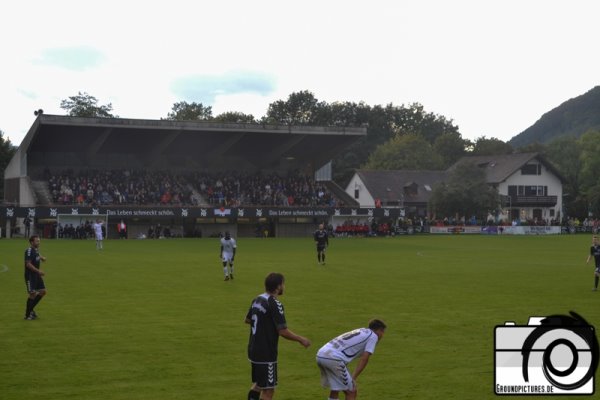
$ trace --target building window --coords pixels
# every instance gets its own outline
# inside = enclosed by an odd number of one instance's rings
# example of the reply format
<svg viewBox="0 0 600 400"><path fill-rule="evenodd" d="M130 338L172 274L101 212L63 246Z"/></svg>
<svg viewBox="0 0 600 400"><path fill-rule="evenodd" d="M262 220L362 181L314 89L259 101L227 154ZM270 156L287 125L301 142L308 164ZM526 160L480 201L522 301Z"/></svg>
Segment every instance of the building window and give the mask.
<svg viewBox="0 0 600 400"><path fill-rule="evenodd" d="M526 164L521 167L521 174L524 175L541 175L541 164Z"/></svg>
<svg viewBox="0 0 600 400"><path fill-rule="evenodd" d="M547 194L547 186L537 186L537 196L546 196Z"/></svg>
<svg viewBox="0 0 600 400"><path fill-rule="evenodd" d="M542 186L534 185L536 186L514 185L508 185L508 196L547 196L548 190L547 186Z"/></svg>

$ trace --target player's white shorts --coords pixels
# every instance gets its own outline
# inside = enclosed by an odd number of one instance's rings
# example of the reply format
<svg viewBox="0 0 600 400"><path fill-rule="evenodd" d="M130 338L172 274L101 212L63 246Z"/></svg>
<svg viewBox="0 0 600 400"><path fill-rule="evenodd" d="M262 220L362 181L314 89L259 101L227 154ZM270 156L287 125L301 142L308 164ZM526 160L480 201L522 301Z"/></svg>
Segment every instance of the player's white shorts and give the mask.
<svg viewBox="0 0 600 400"><path fill-rule="evenodd" d="M222 255L222 260L225 264L225 262L232 263L233 261L233 253L223 252Z"/></svg>
<svg viewBox="0 0 600 400"><path fill-rule="evenodd" d="M348 370L344 361L318 357L316 359L321 373L321 383L323 387L338 391L350 391L354 390L354 383L351 375Z"/></svg>
<svg viewBox="0 0 600 400"><path fill-rule="evenodd" d="M103 240L103 235L101 234L96 234L95 237L96 235L96 240L99 241Z"/></svg>

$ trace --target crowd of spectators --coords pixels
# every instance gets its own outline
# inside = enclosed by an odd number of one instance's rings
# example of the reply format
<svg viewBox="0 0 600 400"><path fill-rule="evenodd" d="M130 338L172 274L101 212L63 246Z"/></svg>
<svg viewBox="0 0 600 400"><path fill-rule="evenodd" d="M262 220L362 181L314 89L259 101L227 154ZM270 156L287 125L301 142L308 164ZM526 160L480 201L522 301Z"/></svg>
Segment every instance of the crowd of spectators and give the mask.
<svg viewBox="0 0 600 400"><path fill-rule="evenodd" d="M574 217L565 219L563 223L563 228L569 229L567 230L572 233L579 232L586 232L596 234L600 231L600 219L596 218L585 218L583 221Z"/></svg>
<svg viewBox="0 0 600 400"><path fill-rule="evenodd" d="M335 234L335 236L347 237L350 236L389 236L398 232L399 226L394 224L390 221L383 220L381 221L372 220L370 224L366 222L347 220L341 224L336 226L335 229L331 229Z"/></svg>
<svg viewBox="0 0 600 400"><path fill-rule="evenodd" d="M46 172L52 204L65 205L96 206L105 205L146 205L150 206L165 205L181 206L194 205L209 205L230 207L247 206L281 206L285 207L320 206L337 207L342 205L327 189L325 185L305 175L295 173L284 176L273 174L247 174L235 172L217 173L200 173L176 174L157 171L114 170L108 171L85 171L77 173L70 170L54 175ZM203 198L194 197L194 190Z"/></svg>
<svg viewBox="0 0 600 400"><path fill-rule="evenodd" d="M324 185L303 174L293 173L283 177L276 174L246 174L235 172L227 172L220 174L198 173L193 176L193 184L209 204L230 207L246 205L279 206L325 206L334 207L342 205L328 190Z"/></svg>
<svg viewBox="0 0 600 400"><path fill-rule="evenodd" d="M48 187L54 204L87 206L110 205L190 205L192 201L191 191L187 188L185 178L179 175L162 172L119 170L111 171L89 171L77 173L70 171L65 171L57 175L49 175L48 180Z"/></svg>

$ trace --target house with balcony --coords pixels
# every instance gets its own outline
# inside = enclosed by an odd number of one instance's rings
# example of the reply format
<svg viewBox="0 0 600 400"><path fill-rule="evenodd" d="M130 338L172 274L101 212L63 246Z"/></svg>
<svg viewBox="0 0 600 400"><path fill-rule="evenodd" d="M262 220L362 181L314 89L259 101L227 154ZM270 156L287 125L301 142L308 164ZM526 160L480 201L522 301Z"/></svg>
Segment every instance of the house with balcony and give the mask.
<svg viewBox="0 0 600 400"><path fill-rule="evenodd" d="M554 220L560 221L563 201L563 184L565 180L554 166L538 153L517 153L513 154L464 157L446 171L449 173L461 163L469 162L485 171L487 183L497 189L502 199L501 209L502 213L501 218L508 221L513 220L547 222Z"/></svg>
<svg viewBox="0 0 600 400"><path fill-rule="evenodd" d="M538 153L517 153L504 155L472 156L464 157L445 171L410 171L406 170L378 171L357 170L344 191L351 196L363 207L399 207L404 208L407 216L423 217L427 215L428 205L432 190L437 183L445 182L450 173L461 163L468 163L485 171L487 183L497 189L502 201L498 208L500 212L499 217L507 222L513 220L547 222L561 219L563 188L564 179L555 167Z"/></svg>

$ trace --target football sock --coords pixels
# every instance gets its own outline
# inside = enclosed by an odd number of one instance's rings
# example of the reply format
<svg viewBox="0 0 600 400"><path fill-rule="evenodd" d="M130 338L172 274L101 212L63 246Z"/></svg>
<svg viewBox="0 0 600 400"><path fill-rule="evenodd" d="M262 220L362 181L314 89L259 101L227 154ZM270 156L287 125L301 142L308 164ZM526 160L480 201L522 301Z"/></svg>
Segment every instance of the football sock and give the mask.
<svg viewBox="0 0 600 400"><path fill-rule="evenodd" d="M234 271L234 267L232 263L230 266L230 274L233 275Z"/></svg>
<svg viewBox="0 0 600 400"><path fill-rule="evenodd" d="M595 288L598 288L598 284L599 284L600 277L596 276L595 277Z"/></svg>
<svg viewBox="0 0 600 400"><path fill-rule="evenodd" d="M44 296L42 296L38 294L33 300L32 307L32 311L33 309L39 302L42 298Z"/></svg>
<svg viewBox="0 0 600 400"><path fill-rule="evenodd" d="M225 266L223 267L224 275L227 276L228 276L228 271L227 266Z"/></svg>
<svg viewBox="0 0 600 400"><path fill-rule="evenodd" d="M25 317L29 316L33 308L33 305L34 299L27 298L26 310Z"/></svg>
<svg viewBox="0 0 600 400"><path fill-rule="evenodd" d="M325 263L325 254L323 254L322 257L322 262Z"/></svg>
<svg viewBox="0 0 600 400"><path fill-rule="evenodd" d="M254 391L255 390L250 390L248 393L248 400L259 400L260 398L260 392Z"/></svg>

